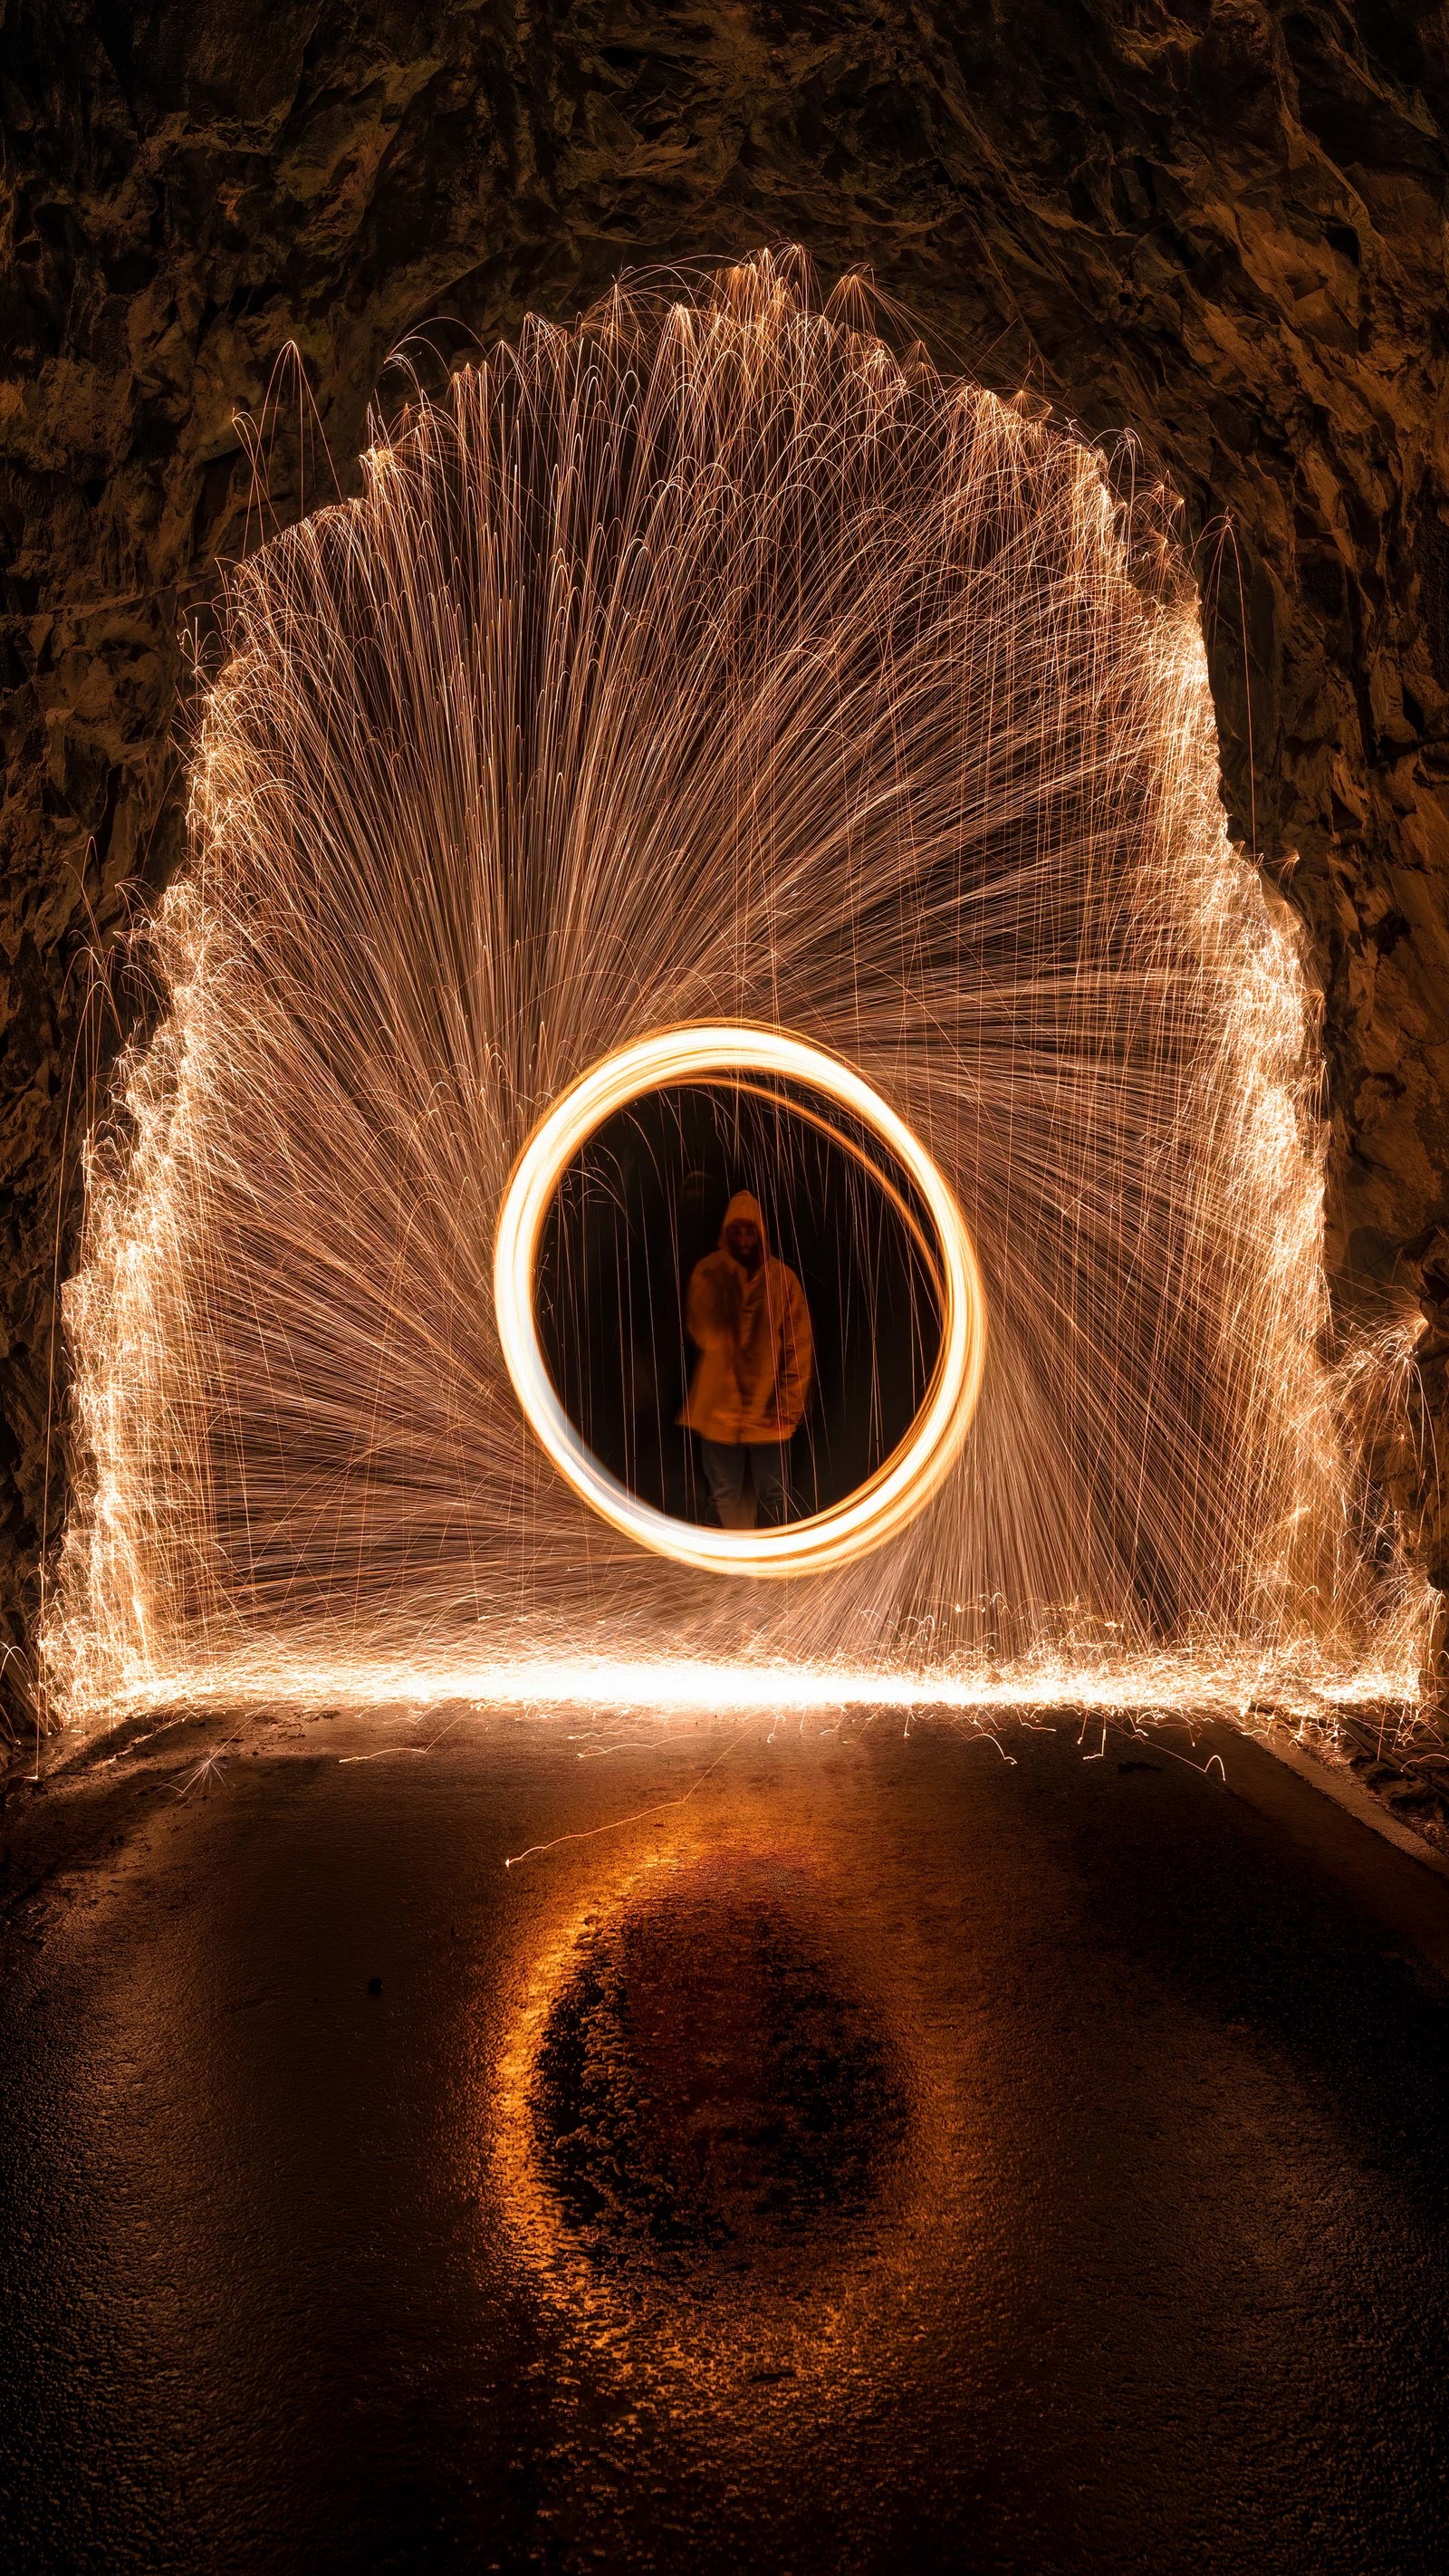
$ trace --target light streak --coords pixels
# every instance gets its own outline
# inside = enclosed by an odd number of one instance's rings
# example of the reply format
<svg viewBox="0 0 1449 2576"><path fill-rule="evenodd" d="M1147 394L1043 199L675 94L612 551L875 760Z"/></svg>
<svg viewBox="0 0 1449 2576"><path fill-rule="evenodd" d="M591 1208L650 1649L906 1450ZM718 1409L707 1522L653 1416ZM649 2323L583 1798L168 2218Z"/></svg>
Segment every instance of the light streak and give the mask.
<svg viewBox="0 0 1449 2576"><path fill-rule="evenodd" d="M498 1220L492 1287L502 1355L525 1415L561 1475L607 1522L645 1547L703 1571L777 1576L822 1572L847 1564L899 1532L939 1487L958 1454L979 1395L986 1340L984 1297L974 1251L954 1197L928 1153L888 1104L848 1066L783 1031L709 1025L661 1031L620 1050L568 1089L529 1138L509 1183ZM645 1092L677 1083L760 1072L810 1085L877 1134L913 1180L934 1223L941 1304L941 1345L931 1384L907 1438L881 1468L839 1506L779 1529L742 1534L688 1525L644 1503L606 1473L580 1436L555 1393L539 1342L535 1306L535 1272L539 1242L564 1169L606 1118Z"/></svg>
<svg viewBox="0 0 1449 2576"><path fill-rule="evenodd" d="M503 1661L469 1661L461 1654L393 1661L373 1655L309 1662L303 1653L280 1657L269 1639L253 1652L135 1682L128 1698L147 1709L183 1700L189 1711L209 1705L274 1705L279 1697L306 1708L335 1697L352 1707L394 1708L403 1700L425 1709L444 1703L528 1714L543 1710L710 1716L760 1712L801 1714L854 1708L975 1717L993 1711L1020 1721L1038 1710L1103 1710L1157 1717L1187 1709L1264 1725L1286 1717L1322 1722L1337 1710L1403 1700L1406 1677L1399 1666L1364 1664L1346 1675L1325 1673L1308 1637L1286 1669L1204 1651L1171 1655L1141 1653L1118 1662L1047 1650L1003 1672L973 1659L962 1668L682 1657L609 1658L572 1651L550 1660L520 1654ZM1255 1694L1272 1686L1273 1705L1254 1709Z"/></svg>
<svg viewBox="0 0 1449 2576"><path fill-rule="evenodd" d="M725 1760L749 1738L749 1728L742 1728L683 1792L653 1802L647 1806L594 1827L565 1832L505 1858L503 1866L506 1871L567 1845L597 1839L689 1804L706 1781L713 1777Z"/></svg>
<svg viewBox="0 0 1449 2576"><path fill-rule="evenodd" d="M761 257L684 293L621 291L567 332L536 321L369 447L361 498L304 520L235 571L224 664L207 695L193 760L189 859L144 937L163 1007L88 1144L84 1255L64 1301L74 1389L71 1512L42 1642L53 1706L79 1724L135 1707L264 1699L654 1708L1165 1706L1315 1707L1414 1694L1430 1604L1364 1462L1411 1379L1404 1335L1332 1344L1322 1256L1324 1139L1316 1009L1293 916L1225 832L1198 607L1160 491L1118 498L1102 454L1010 403L891 353L860 326L860 289L818 308L801 263ZM753 1539L747 1570L794 1559L795 1580L760 1584L706 1532L657 1533L599 1482L543 1402L525 1285L559 1119L586 1083L703 1029L809 1051L915 1175L951 1304L943 1367L908 1445L836 1519Z"/></svg>

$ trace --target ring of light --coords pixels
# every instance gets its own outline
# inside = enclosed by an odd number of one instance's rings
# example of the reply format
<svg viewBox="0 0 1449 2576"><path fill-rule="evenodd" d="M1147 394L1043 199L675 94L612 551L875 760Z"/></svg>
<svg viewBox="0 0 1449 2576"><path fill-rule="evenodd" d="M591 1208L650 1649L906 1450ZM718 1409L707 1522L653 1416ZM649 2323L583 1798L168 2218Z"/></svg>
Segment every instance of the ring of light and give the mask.
<svg viewBox="0 0 1449 2576"><path fill-rule="evenodd" d="M590 1069L555 1102L522 1148L500 1207L494 1259L495 1310L503 1358L526 1420L562 1477L607 1523L644 1547L695 1568L738 1575L783 1576L837 1569L896 1535L932 1497L960 1451L978 1397L985 1354L986 1308L975 1251L953 1193L932 1158L889 1104L846 1063L784 1032L757 1027L704 1024L663 1031L622 1048ZM940 1346L930 1386L906 1438L870 1479L837 1506L781 1528L744 1533L692 1527L639 1500L600 1466L559 1402L539 1343L535 1310L535 1275L540 1237L561 1175L591 1134L610 1116L644 1093L703 1078L727 1081L753 1072L809 1085L874 1133L908 1174L933 1225L939 1246Z"/></svg>

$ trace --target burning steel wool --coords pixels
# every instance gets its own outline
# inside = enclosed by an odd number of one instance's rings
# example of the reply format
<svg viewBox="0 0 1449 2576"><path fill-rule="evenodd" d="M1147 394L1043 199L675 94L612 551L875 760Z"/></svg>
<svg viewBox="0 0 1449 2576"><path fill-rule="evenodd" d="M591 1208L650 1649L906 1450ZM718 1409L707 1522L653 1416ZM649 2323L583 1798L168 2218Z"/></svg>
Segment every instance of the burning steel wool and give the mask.
<svg viewBox="0 0 1449 2576"><path fill-rule="evenodd" d="M1314 1012L1290 915L1226 838L1197 606L1160 492L1119 499L1098 451L873 336L857 288L817 308L800 265L763 256L687 292L619 291L572 330L533 321L368 452L363 498L316 514L235 571L226 664L207 701L193 772L190 863L148 932L168 1007L89 1150L85 1257L66 1304L75 1383L75 1505L46 1633L51 1688L73 1717L197 1693L460 1695L736 1705L1294 1690L1412 1692L1422 1607L1358 1465L1344 1390L1361 1403L1370 1358L1327 1350ZM534 1310L541 1231L592 1117L687 1077L836 1123L859 1164L880 1153L936 1283L940 1345L916 1421L862 1488L766 1539L675 1525L594 1460L549 1375Z"/></svg>

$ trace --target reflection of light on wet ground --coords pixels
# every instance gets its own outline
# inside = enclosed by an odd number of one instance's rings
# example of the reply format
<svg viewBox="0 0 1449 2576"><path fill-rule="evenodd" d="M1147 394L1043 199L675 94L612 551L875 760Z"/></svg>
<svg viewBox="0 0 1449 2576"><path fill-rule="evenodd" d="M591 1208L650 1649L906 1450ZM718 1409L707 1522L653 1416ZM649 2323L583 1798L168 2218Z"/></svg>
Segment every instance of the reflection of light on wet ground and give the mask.
<svg viewBox="0 0 1449 2576"><path fill-rule="evenodd" d="M999 2576L1198 2576L1396 2576L1442 2557L1442 2510L1423 2466L1443 2445L1449 2108L1441 1987L1412 1957L1449 1957L1444 1886L1238 1738L1209 1773L1184 1735L1079 1747L1080 1713L988 1743L955 1726L749 1729L703 1728L630 1746L587 1719L441 1733L427 1762L372 1762L373 1718L246 1738L219 1787L175 1797L197 1765L172 1739L131 1843L110 1851L127 1773L99 1773L107 1858L0 1997L0 2400L25 2432L1 2506L12 2563L193 2576L199 2567L653 2570L999 2570ZM619 1821L707 1774L690 1804L625 1828ZM564 2145L599 2076L604 2112L577 2153ZM573 1831L544 1858L508 1872L508 1854Z"/></svg>
<svg viewBox="0 0 1449 2576"><path fill-rule="evenodd" d="M838 2409L913 2333L927 2243L941 2237L942 2086L901 2006L900 1957L883 1979L878 1926L852 1901L828 1837L772 1832L767 1819L738 1813L706 1823L680 1819L662 1849L594 1875L587 1900L552 1922L502 2049L492 2107L491 2179L517 2266L589 2376L699 2405L717 2425L744 2394L806 2424Z"/></svg>

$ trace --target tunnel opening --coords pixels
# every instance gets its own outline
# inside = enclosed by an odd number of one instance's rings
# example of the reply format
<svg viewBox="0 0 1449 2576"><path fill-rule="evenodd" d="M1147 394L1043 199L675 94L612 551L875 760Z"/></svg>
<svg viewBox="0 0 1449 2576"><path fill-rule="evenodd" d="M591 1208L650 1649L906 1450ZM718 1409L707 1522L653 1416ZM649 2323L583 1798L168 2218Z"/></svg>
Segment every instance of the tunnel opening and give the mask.
<svg viewBox="0 0 1449 2576"><path fill-rule="evenodd" d="M1333 1364L1323 1269L1323 1151L1314 1009L1296 924L1225 829L1198 604L1163 493L1121 493L1100 450L862 331L859 298L817 304L803 262L763 255L681 291L623 289L567 333L531 321L367 452L361 496L288 529L240 567L192 771L190 860L146 930L167 1011L122 1067L115 1113L90 1141L84 1259L67 1292L75 1498L45 1629L47 1686L70 1714L209 1690L640 1692L731 1689L756 1670L882 1692L1097 1688L1140 1694L1415 1688L1427 1606L1363 1480L1344 1385L1384 1377L1376 1350ZM590 1143L538 1239L542 1293L495 1262L517 1170L573 1085L657 1035L704 1027L765 1032L852 1070L906 1139L926 1140L979 1269L991 1340L969 1425L913 1508L774 1586L720 1582L669 1419L683 1373L676 1286L730 1179L752 1184L793 1246L822 1325L817 1417L801 1441L802 1501L839 1513L880 1474L932 1368L930 1311L888 1218L862 1203L842 1233L834 1165L795 1098L773 1144L790 1195L720 1111L729 1067ZM548 1401L627 1508L604 1505L519 1392L513 1308L527 1311ZM647 1512L698 1544L655 1549Z"/></svg>

